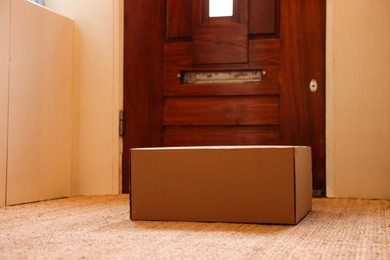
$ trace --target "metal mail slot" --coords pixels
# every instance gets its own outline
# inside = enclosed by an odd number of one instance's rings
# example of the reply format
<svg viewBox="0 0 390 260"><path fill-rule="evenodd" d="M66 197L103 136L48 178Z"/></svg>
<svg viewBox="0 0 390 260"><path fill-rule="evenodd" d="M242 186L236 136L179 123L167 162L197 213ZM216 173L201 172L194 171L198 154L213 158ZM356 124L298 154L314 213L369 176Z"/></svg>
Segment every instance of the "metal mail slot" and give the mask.
<svg viewBox="0 0 390 260"><path fill-rule="evenodd" d="M261 81L263 76L265 75L265 71L259 70L243 70L241 71L184 71L179 74L182 80L182 84L219 84L240 83L256 83Z"/></svg>

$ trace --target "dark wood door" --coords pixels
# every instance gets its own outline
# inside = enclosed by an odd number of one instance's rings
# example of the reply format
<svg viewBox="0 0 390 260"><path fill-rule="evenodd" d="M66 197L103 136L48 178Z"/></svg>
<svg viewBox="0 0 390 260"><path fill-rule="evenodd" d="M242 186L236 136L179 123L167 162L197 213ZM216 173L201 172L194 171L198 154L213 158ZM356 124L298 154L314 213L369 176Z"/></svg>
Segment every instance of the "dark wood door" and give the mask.
<svg viewBox="0 0 390 260"><path fill-rule="evenodd" d="M124 110L125 124L123 163L123 192L129 192L129 149L136 147L183 146L194 145L236 145L267 144L308 145L312 147L313 157L313 190L325 191L325 0L233 0L233 15L221 17L209 17L209 0L125 0ZM310 87L312 79L316 80L318 87L314 93Z"/></svg>

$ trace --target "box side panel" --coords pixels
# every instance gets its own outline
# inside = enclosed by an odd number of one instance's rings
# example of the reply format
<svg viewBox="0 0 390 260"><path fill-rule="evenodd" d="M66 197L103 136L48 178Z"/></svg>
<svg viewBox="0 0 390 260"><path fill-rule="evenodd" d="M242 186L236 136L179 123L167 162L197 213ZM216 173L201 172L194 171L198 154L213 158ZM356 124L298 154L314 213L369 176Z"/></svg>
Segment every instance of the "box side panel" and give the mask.
<svg viewBox="0 0 390 260"><path fill-rule="evenodd" d="M302 220L308 213L312 208L312 168L311 147L294 147L295 167L295 197L296 207L296 223Z"/></svg>
<svg viewBox="0 0 390 260"><path fill-rule="evenodd" d="M177 150L140 150L132 151L132 174L131 178L132 194L132 220L169 220L238 222L291 224L295 223L294 212L294 149L251 149L221 150L215 149Z"/></svg>
<svg viewBox="0 0 390 260"><path fill-rule="evenodd" d="M134 204L132 201L132 190L133 192L132 184L133 184L132 180L134 169L132 169L136 166L134 164L140 160L135 159L135 153L131 148L129 152L130 169L129 184L128 182L129 188L129 195L130 215L130 219L133 219L133 212L132 214L133 204Z"/></svg>

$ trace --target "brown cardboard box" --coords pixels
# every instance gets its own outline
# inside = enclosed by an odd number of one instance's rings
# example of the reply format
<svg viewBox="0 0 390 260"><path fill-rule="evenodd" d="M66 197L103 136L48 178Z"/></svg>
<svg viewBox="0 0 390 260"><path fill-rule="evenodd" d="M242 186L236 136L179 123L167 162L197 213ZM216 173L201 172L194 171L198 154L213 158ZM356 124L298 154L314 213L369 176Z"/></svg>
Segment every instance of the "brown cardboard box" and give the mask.
<svg viewBox="0 0 390 260"><path fill-rule="evenodd" d="M232 146L212 147L186 147L140 148L131 150L131 220L205 221L222 222L268 223L277 224L297 224L311 210L312 194L311 147L283 146Z"/></svg>

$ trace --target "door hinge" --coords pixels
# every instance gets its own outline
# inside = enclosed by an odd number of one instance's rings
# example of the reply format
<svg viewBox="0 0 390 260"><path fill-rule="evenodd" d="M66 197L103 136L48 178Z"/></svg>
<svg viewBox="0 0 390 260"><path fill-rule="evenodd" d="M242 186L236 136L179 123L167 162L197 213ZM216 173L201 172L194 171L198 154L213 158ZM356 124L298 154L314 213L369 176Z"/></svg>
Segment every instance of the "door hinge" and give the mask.
<svg viewBox="0 0 390 260"><path fill-rule="evenodd" d="M125 111L121 110L119 112L119 136L122 137L124 136L124 112Z"/></svg>

